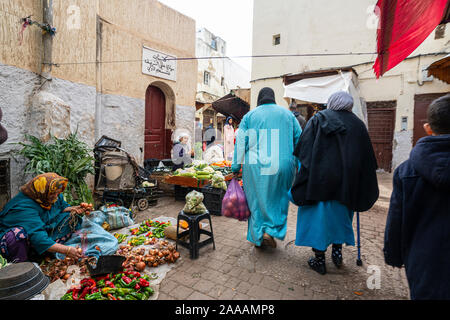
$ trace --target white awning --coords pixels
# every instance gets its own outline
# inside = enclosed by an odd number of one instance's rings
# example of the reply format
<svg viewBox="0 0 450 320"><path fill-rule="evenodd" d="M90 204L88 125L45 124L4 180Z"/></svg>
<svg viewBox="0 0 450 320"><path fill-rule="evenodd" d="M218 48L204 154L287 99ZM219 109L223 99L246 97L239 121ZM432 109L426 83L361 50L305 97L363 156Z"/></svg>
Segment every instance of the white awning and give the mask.
<svg viewBox="0 0 450 320"><path fill-rule="evenodd" d="M360 97L359 93L353 82L353 76L352 72L340 72L335 75L303 79L288 85L284 85L285 91L284 98L289 98L312 103L326 104L330 96L334 93L340 91L348 92L354 98L354 104L353 111L367 126L367 113L365 103Z"/></svg>

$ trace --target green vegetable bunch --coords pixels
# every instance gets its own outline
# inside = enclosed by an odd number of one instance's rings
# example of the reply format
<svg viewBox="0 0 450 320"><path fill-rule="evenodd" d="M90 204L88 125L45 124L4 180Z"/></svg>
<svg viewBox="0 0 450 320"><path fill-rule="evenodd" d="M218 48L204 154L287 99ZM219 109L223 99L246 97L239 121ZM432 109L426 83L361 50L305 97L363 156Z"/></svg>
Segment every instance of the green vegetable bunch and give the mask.
<svg viewBox="0 0 450 320"><path fill-rule="evenodd" d="M7 264L7 260L0 255L0 270L3 266L4 268Z"/></svg>
<svg viewBox="0 0 450 320"><path fill-rule="evenodd" d="M37 137L30 135L26 135L26 139L30 141L28 144L23 142L17 143L23 147L18 154L29 160L25 168L26 172L32 174L37 175L49 172L53 172L69 180L67 187L63 194L65 201L72 205L78 205L83 202L89 203L93 203L93 195L85 180L88 174L95 175L94 164L94 159L90 154L90 150L86 144L78 139L77 133L72 133L65 139L59 139L53 136L48 143L44 144Z"/></svg>

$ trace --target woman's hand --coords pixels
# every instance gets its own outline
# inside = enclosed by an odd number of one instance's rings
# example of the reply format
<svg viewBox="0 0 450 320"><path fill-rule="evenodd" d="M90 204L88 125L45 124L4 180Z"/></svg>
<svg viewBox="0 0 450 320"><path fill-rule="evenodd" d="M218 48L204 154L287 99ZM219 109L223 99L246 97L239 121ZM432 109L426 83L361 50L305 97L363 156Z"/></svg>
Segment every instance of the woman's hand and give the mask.
<svg viewBox="0 0 450 320"><path fill-rule="evenodd" d="M81 249L76 248L69 246L65 246L65 252L62 252L62 253L71 258L77 260L82 258L83 256Z"/></svg>
<svg viewBox="0 0 450 320"><path fill-rule="evenodd" d="M63 210L63 212L74 212L76 214L82 214L84 213L84 209L79 206L71 206L73 207L68 207Z"/></svg>

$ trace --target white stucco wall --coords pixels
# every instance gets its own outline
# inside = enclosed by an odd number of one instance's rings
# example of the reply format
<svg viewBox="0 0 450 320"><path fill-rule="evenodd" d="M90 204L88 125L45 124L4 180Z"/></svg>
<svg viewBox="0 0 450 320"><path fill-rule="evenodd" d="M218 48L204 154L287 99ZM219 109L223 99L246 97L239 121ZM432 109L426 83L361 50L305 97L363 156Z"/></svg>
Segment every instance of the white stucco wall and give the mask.
<svg viewBox="0 0 450 320"><path fill-rule="evenodd" d="M422 82L422 69L445 55L428 55L432 53L450 52L450 26L447 24L444 38L436 39L434 31L409 57L427 55L404 61L377 80L372 69L373 64L376 58L376 54L339 56L260 58L252 60L251 108L255 107L259 90L267 85L275 91L277 103L288 108L288 101L283 99L284 91L281 75L293 74L322 69L353 66L358 74L361 95L367 102L397 100L396 121L393 146L394 150L393 163L394 168L409 156L412 145L412 133L414 122L414 98L415 94L450 92L450 85L436 79L430 82ZM339 1L317 0L313 1L303 0L285 0L278 2L267 0L259 0L254 3L253 42L253 55L282 54L347 53L376 53L376 21L373 11L374 0L351 0ZM401 118L408 116L408 127L406 131L401 131ZM280 35L280 45L273 45L273 35Z"/></svg>
<svg viewBox="0 0 450 320"><path fill-rule="evenodd" d="M198 60L197 101L208 102L212 101L203 101L201 92L205 92L214 96L220 98L229 93L231 89L242 88L250 88L250 72L229 58L221 58L219 59L202 59ZM197 31L196 46L196 57L226 57L226 42L222 39L214 35L206 29L204 28ZM209 85L204 84L204 79L203 77L206 70L210 73L210 81ZM210 43L214 37L216 41L217 50L214 50ZM221 84L222 76L224 79L224 85Z"/></svg>
<svg viewBox="0 0 450 320"><path fill-rule="evenodd" d="M95 87L55 78L45 83L42 87L39 78L35 73L14 67L0 64L0 106L3 112L2 125L8 130L8 140L0 146L0 159L11 159L10 177L11 197L18 193L18 188L26 182L30 177L24 173L25 160L20 157L12 155L11 151L21 149L16 143L25 141L25 134L42 135L48 135L44 131L53 127L52 132L66 132L78 130L79 138L93 148L96 142L95 135L95 110L97 95ZM144 160L144 138L145 116L145 100L110 94L99 94L102 118L97 121L100 135L105 135L121 141L124 149L135 157L138 163L142 164ZM195 106L176 106L176 127L188 130L193 137ZM36 116L35 112L45 112L55 113L47 118L47 122L43 124L45 119ZM67 119L60 119L62 112L68 112ZM52 106L62 107L57 110L50 110Z"/></svg>

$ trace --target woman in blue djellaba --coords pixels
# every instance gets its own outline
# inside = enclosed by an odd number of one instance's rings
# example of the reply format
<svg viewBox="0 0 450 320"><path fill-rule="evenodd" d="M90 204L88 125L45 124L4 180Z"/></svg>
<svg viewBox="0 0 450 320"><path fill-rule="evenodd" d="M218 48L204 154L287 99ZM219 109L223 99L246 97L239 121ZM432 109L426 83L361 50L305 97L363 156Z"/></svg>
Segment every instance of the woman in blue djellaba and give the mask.
<svg viewBox="0 0 450 320"><path fill-rule="evenodd" d="M301 128L297 120L290 111L276 104L274 91L267 87L259 90L257 107L245 115L241 121L237 137L232 166L232 172L236 175L242 170L243 187L251 214L248 223L247 240L252 243L258 248L270 247L274 248L278 245L275 239L284 240L287 230L287 222L289 203L288 193L293 181L297 167L297 158L292 154L301 134Z"/></svg>
<svg viewBox="0 0 450 320"><path fill-rule="evenodd" d="M341 91L330 96L327 105L327 109L319 112L307 123L293 154L299 158L301 165L290 193L291 201L298 205L296 245L312 247L315 256L310 258L308 263L311 268L321 274L326 274L325 252L330 245L332 246L332 262L339 268L343 264L342 245L355 245L352 223L354 212L360 212L369 210L377 200L379 193L376 173L377 165L376 159L366 126L352 111L353 107L353 98L346 92Z"/></svg>
<svg viewBox="0 0 450 320"><path fill-rule="evenodd" d="M64 200L62 194L69 180L54 173L46 173L37 176L20 188L20 192L8 202L0 213L0 254L10 262L23 262L32 260L35 256L40 256L46 253L60 253L76 260L82 258L82 254L75 247L63 245L69 239L73 232L81 228L81 218L77 215L83 211L80 207L71 207Z"/></svg>

